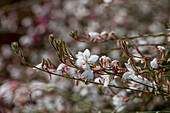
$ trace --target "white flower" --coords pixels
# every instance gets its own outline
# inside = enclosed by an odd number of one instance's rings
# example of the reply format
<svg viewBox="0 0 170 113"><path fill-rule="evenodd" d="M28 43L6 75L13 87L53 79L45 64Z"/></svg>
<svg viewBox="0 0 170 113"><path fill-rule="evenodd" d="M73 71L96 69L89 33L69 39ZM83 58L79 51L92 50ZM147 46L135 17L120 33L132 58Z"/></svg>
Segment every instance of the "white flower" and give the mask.
<svg viewBox="0 0 170 113"><path fill-rule="evenodd" d="M117 106L121 106L123 104L123 100L120 96L116 95L112 98L113 100L113 105Z"/></svg>
<svg viewBox="0 0 170 113"><path fill-rule="evenodd" d="M110 75L99 75L101 76L97 78L96 77L95 82L100 83L100 80L103 84L105 88L106 87L109 85L110 81Z"/></svg>
<svg viewBox="0 0 170 113"><path fill-rule="evenodd" d="M162 46L157 46L158 50L161 52L165 51L165 48Z"/></svg>
<svg viewBox="0 0 170 113"><path fill-rule="evenodd" d="M37 70L37 68L43 69L41 68L47 68L44 64L42 67L42 63L39 64L34 67L38 67L36 68L31 68Z"/></svg>
<svg viewBox="0 0 170 113"><path fill-rule="evenodd" d="M104 31L99 34L102 36L108 34L106 31Z"/></svg>
<svg viewBox="0 0 170 113"><path fill-rule="evenodd" d="M126 68L130 71L124 73L122 77L126 79L129 79L134 77L135 76L135 72L131 66L129 64L125 63Z"/></svg>
<svg viewBox="0 0 170 113"><path fill-rule="evenodd" d="M112 0L104 0L104 3L108 3L112 2Z"/></svg>
<svg viewBox="0 0 170 113"><path fill-rule="evenodd" d="M92 81L94 77L93 72L92 70L87 70L83 72L81 78L85 78L90 81Z"/></svg>
<svg viewBox="0 0 170 113"><path fill-rule="evenodd" d="M121 107L120 106L125 103L123 99L123 97L126 97L126 92L122 90L123 91L121 91L111 99L113 99L113 105Z"/></svg>
<svg viewBox="0 0 170 113"><path fill-rule="evenodd" d="M67 66L63 63L61 63L58 67L55 73L61 75L63 74L63 71L67 71Z"/></svg>
<svg viewBox="0 0 170 113"><path fill-rule="evenodd" d="M119 77L115 76L117 77L114 77L114 79L110 81L110 85L114 85L119 87L121 85L118 85L122 83ZM112 89L115 93L118 92L119 88L111 87Z"/></svg>
<svg viewBox="0 0 170 113"><path fill-rule="evenodd" d="M111 66L114 66L116 68L118 65L119 61L115 60L114 59L111 63Z"/></svg>
<svg viewBox="0 0 170 113"><path fill-rule="evenodd" d="M110 75L104 75L102 76L104 79L104 87L107 87L109 85L110 81Z"/></svg>
<svg viewBox="0 0 170 113"><path fill-rule="evenodd" d="M107 87L108 86L110 81L109 77L107 77L104 82L104 87Z"/></svg>
<svg viewBox="0 0 170 113"><path fill-rule="evenodd" d="M101 56L103 57L100 57L99 61L103 66L105 68L110 66L110 58L105 56Z"/></svg>
<svg viewBox="0 0 170 113"><path fill-rule="evenodd" d="M82 54L82 52L78 52L78 54L76 56L77 60L76 61L76 65L83 68L85 70L89 70L90 69L89 64L94 63L98 60L99 56L95 55L91 55L90 57L90 52L87 48Z"/></svg>
<svg viewBox="0 0 170 113"><path fill-rule="evenodd" d="M157 69L158 67L158 63L156 58L154 58L150 63L151 67Z"/></svg>
<svg viewBox="0 0 170 113"><path fill-rule="evenodd" d="M96 39L99 35L99 33L95 32L90 32L88 33L91 38Z"/></svg>
<svg viewBox="0 0 170 113"><path fill-rule="evenodd" d="M133 50L133 56L135 57L133 59L137 62L141 61L141 63L144 63L142 62L143 60L140 57L143 57L137 52L137 50ZM139 57L139 58L138 58Z"/></svg>
<svg viewBox="0 0 170 113"><path fill-rule="evenodd" d="M142 76L136 76L132 79L134 80L141 83L151 86L152 86L152 83L148 80L145 78L140 77ZM129 85L130 87L128 88L135 89L139 89L144 90L145 87L147 87L143 85L132 81L131 82ZM154 88L149 87L148 88L151 93L153 89Z"/></svg>

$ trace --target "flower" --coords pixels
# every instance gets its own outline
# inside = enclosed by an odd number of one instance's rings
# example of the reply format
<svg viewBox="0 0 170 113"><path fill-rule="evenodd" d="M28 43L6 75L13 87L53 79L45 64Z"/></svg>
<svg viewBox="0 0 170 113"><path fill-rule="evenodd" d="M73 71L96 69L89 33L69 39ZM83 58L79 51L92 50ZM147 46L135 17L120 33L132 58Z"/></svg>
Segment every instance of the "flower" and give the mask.
<svg viewBox="0 0 170 113"><path fill-rule="evenodd" d="M112 2L112 0L104 0L104 3L108 3Z"/></svg>
<svg viewBox="0 0 170 113"><path fill-rule="evenodd" d="M143 62L143 60L139 57L142 57L141 54L138 53L137 50L133 50L133 57L134 55L133 59L137 62L141 61L142 64Z"/></svg>
<svg viewBox="0 0 170 113"><path fill-rule="evenodd" d="M55 73L61 75L64 73L62 72L67 72L67 65L66 65L63 63L61 63L58 67Z"/></svg>
<svg viewBox="0 0 170 113"><path fill-rule="evenodd" d="M140 76L134 76L133 80L134 80L141 83L151 86L152 86L152 84L148 79L144 78L143 78ZM139 89L144 90L146 86L143 85L132 81L131 82L129 85L130 87L128 88L135 89ZM151 93L153 89L154 88L149 87L148 88Z"/></svg>
<svg viewBox="0 0 170 113"><path fill-rule="evenodd" d="M158 63L156 58L154 58L150 63L151 67L157 69L158 67Z"/></svg>
<svg viewBox="0 0 170 113"><path fill-rule="evenodd" d="M103 65L103 68L109 67L110 65L110 58L105 56L103 56L99 58L99 62Z"/></svg>
<svg viewBox="0 0 170 113"><path fill-rule="evenodd" d="M106 76L105 79L104 83L104 87L107 87L109 84L110 80L110 76L108 75L104 75Z"/></svg>
<svg viewBox="0 0 170 113"><path fill-rule="evenodd" d="M124 110L125 109L125 105L123 105L125 102L126 97L126 93L123 89L122 91L120 91L117 95L113 96L112 101L113 99L113 104L115 107L116 112L120 112Z"/></svg>
<svg viewBox="0 0 170 113"><path fill-rule="evenodd" d="M36 68L31 68L37 70L39 70L37 68L43 69L48 67L44 66L46 65L42 65L42 63L39 64L34 67L38 67Z"/></svg>
<svg viewBox="0 0 170 113"><path fill-rule="evenodd" d="M131 66L129 64L125 63L125 65L128 70L128 72L125 72L122 77L126 79L129 79L134 77L135 76L135 72Z"/></svg>
<svg viewBox="0 0 170 113"><path fill-rule="evenodd" d="M118 63L119 65L119 61L115 60L114 59L111 63L111 66L114 66L115 68L119 66Z"/></svg>
<svg viewBox="0 0 170 113"><path fill-rule="evenodd" d="M94 77L93 72L92 70L87 70L83 72L81 78L85 78L90 81L92 81Z"/></svg>
<svg viewBox="0 0 170 113"><path fill-rule="evenodd" d="M76 61L76 65L83 68L85 70L89 70L90 68L89 64L94 63L98 60L99 56L95 55L91 55L90 57L90 52L87 48L82 54L82 52L78 52L78 54L76 56L77 60Z"/></svg>
<svg viewBox="0 0 170 113"><path fill-rule="evenodd" d="M100 36L107 35L109 34L105 31L103 31L99 34L102 35Z"/></svg>
<svg viewBox="0 0 170 113"><path fill-rule="evenodd" d="M162 46L157 46L157 47L160 52L164 52L165 50L166 49Z"/></svg>
<svg viewBox="0 0 170 113"><path fill-rule="evenodd" d="M97 77L95 80L95 82L99 83L102 82L105 88L106 87L109 85L110 81L110 75L100 75L100 77Z"/></svg>
<svg viewBox="0 0 170 113"><path fill-rule="evenodd" d="M88 33L91 38L96 39L100 34L96 32L90 32Z"/></svg>

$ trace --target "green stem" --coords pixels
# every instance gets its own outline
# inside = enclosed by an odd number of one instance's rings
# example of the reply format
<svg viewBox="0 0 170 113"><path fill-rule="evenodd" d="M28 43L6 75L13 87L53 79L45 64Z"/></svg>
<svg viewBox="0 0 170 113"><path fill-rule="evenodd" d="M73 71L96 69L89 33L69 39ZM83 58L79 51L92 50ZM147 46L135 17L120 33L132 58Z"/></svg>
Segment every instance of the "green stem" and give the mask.
<svg viewBox="0 0 170 113"><path fill-rule="evenodd" d="M85 81L90 83L99 85L103 85L103 84L92 81L87 81L80 78L75 78L67 76L61 75L51 72L49 72L40 68L37 68L37 67L30 64L29 63L30 66L42 71L47 73L61 77L62 77L66 78L80 81L85 82ZM151 93L151 92L141 90L128 88L129 87L122 87L114 85L108 85L109 87L113 87L123 89L130 89L128 90L134 91L146 93ZM164 96L168 96L170 95L164 94ZM161 95L163 94L159 94L157 95ZM152 93L152 94L153 94L154 93ZM169 93L168 92L168 94L169 94Z"/></svg>

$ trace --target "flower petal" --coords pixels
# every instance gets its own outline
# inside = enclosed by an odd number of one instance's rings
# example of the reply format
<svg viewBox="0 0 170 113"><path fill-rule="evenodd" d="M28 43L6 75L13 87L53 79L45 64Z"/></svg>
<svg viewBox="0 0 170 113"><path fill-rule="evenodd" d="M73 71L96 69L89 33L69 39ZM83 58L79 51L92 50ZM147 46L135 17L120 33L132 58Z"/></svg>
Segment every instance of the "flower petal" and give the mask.
<svg viewBox="0 0 170 113"><path fill-rule="evenodd" d="M157 59L155 57L150 63L151 67L157 69L158 65Z"/></svg>
<svg viewBox="0 0 170 113"><path fill-rule="evenodd" d="M42 63L39 64L34 67L38 67L36 68L31 68L37 70L37 68L43 69L41 68L47 68L44 64L42 67Z"/></svg>
<svg viewBox="0 0 170 113"><path fill-rule="evenodd" d="M91 55L89 59L88 58L88 63L93 63L97 61L99 57L100 56L95 55Z"/></svg>
<svg viewBox="0 0 170 113"><path fill-rule="evenodd" d="M130 75L132 75L132 72L125 72L122 77L122 78L126 79L130 79Z"/></svg>
<svg viewBox="0 0 170 113"><path fill-rule="evenodd" d="M166 50L165 49L163 46L157 46L158 50L162 52Z"/></svg>
<svg viewBox="0 0 170 113"><path fill-rule="evenodd" d="M87 49L86 49L83 54L83 56L84 56L87 61L90 56L90 51Z"/></svg>
<svg viewBox="0 0 170 113"><path fill-rule="evenodd" d="M80 58L76 60L76 64L77 66L81 66L86 63L85 62L83 59L83 58Z"/></svg>
<svg viewBox="0 0 170 113"><path fill-rule="evenodd" d="M83 53L82 52L78 52L78 55L77 53L76 58L79 58L83 57Z"/></svg>
<svg viewBox="0 0 170 113"><path fill-rule="evenodd" d="M92 81L94 77L93 72L94 71L88 70L86 72L85 70L82 74L81 78L86 78L87 76L87 80Z"/></svg>
<svg viewBox="0 0 170 113"><path fill-rule="evenodd" d="M129 71L134 72L133 68L128 64L126 62L125 65L126 67Z"/></svg>
<svg viewBox="0 0 170 113"><path fill-rule="evenodd" d="M96 39L99 35L99 33L95 32L89 32L88 35L89 33L90 37Z"/></svg>
<svg viewBox="0 0 170 113"><path fill-rule="evenodd" d="M109 84L110 80L109 77L111 76L107 76L104 82L104 87L107 87Z"/></svg>
<svg viewBox="0 0 170 113"><path fill-rule="evenodd" d="M86 62L83 66L82 64L82 68L85 70L89 70L90 68L90 67Z"/></svg>

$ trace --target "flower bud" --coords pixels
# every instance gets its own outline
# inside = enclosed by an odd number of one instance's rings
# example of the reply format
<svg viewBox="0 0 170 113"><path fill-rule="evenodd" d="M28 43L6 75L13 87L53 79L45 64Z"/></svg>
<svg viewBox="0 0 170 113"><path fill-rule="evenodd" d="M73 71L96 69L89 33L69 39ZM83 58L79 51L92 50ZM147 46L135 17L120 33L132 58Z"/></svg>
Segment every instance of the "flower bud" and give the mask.
<svg viewBox="0 0 170 113"><path fill-rule="evenodd" d="M16 42L12 42L11 46L14 51L17 51L18 47L18 43Z"/></svg>
<svg viewBox="0 0 170 113"><path fill-rule="evenodd" d="M71 32L70 32L69 36L72 36L70 37L75 38L77 36L78 32L77 31L73 31Z"/></svg>
<svg viewBox="0 0 170 113"><path fill-rule="evenodd" d="M111 66L114 66L115 68L119 66L119 64L118 66L119 61L115 60L111 62Z"/></svg>
<svg viewBox="0 0 170 113"><path fill-rule="evenodd" d="M54 34L50 34L49 36L49 40L51 44L54 39Z"/></svg>
<svg viewBox="0 0 170 113"><path fill-rule="evenodd" d="M111 62L109 57L103 56L101 57L100 57L99 61L103 67L104 68L109 67L110 66L110 62Z"/></svg>
<svg viewBox="0 0 170 113"><path fill-rule="evenodd" d="M161 53L165 51L165 48L162 46L157 46L158 49Z"/></svg>

